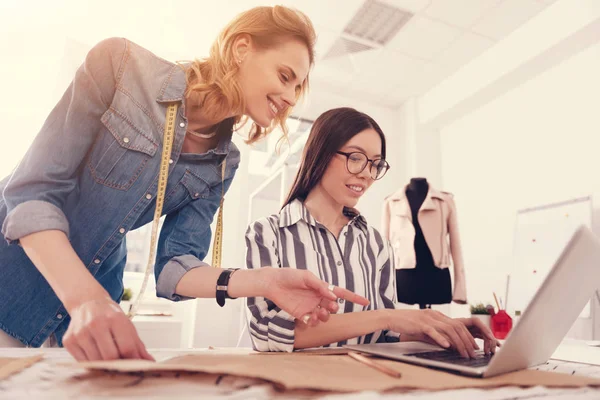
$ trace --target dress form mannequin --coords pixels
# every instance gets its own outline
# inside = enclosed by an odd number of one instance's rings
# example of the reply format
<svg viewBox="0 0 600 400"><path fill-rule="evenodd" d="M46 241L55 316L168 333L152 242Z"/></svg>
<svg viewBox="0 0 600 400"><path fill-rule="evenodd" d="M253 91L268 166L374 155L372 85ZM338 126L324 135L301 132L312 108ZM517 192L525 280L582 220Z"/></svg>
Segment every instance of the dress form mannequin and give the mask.
<svg viewBox="0 0 600 400"><path fill-rule="evenodd" d="M412 221L415 231L414 247L417 263L414 269L396 269L398 301L407 304L419 304L420 309L431 308L431 304L444 304L452 302L452 287L450 273L447 268L441 269L435 266L432 254L426 241L418 217L419 211L429 191L429 184L425 178L412 178L406 189L406 194L411 210Z"/></svg>

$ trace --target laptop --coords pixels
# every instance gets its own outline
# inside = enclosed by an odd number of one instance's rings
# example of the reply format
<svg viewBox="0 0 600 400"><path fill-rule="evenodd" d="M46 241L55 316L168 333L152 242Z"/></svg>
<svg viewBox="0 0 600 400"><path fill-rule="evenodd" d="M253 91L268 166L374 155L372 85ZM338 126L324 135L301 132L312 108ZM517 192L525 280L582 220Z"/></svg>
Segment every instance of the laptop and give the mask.
<svg viewBox="0 0 600 400"><path fill-rule="evenodd" d="M428 345L416 346L419 342L346 345L345 347L352 350L429 367L451 371L474 377L490 377L543 364L549 359L580 314L583 308L600 285L600 240L585 226L580 226L572 236L544 281L537 291L517 324L511 331L502 345L493 356L485 356L481 350L474 359L463 359L456 351L442 350L438 347Z"/></svg>

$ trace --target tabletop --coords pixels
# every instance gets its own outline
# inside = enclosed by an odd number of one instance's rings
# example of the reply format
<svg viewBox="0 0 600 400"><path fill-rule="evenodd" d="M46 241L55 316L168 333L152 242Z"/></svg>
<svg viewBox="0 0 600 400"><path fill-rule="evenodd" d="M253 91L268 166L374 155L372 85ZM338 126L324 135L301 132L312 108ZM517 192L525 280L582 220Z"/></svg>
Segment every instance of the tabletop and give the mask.
<svg viewBox="0 0 600 400"><path fill-rule="evenodd" d="M65 349L0 349L0 357L27 357L42 353L45 357L34 365L0 382L0 399L67 398L87 399L113 397L124 398L132 397L155 398L177 397L177 400L190 398L251 399L319 398L324 399L430 399L441 400L461 398L466 400L539 399L554 399L575 400L600 399L600 388L552 389L541 387L522 388L516 387L506 387L495 389L466 389L434 392L420 391L364 392L352 394L329 393L309 391L279 391L270 384L260 380L246 378L190 373L169 373L158 376L129 374L115 374L90 372L67 365L74 360ZM600 378L600 347L588 346L584 343L562 344L548 363L534 368ZM195 354L208 351L208 349L150 349L150 353L159 361L186 354ZM246 352L250 349L230 349L231 352Z"/></svg>

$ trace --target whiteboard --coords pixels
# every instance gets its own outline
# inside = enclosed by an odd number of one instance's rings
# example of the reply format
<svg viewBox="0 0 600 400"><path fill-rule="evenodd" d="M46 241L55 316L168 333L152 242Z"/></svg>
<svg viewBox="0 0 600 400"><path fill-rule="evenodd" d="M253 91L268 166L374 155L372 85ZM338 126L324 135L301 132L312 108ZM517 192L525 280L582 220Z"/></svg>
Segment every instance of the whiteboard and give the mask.
<svg viewBox="0 0 600 400"><path fill-rule="evenodd" d="M519 210L516 217L514 238L513 259L513 267L510 275L508 307L513 312L517 310L525 311L530 301L557 260L568 241L579 226L584 225L592 228L592 196L588 196L557 203ZM590 305L588 301L579 318L590 318Z"/></svg>

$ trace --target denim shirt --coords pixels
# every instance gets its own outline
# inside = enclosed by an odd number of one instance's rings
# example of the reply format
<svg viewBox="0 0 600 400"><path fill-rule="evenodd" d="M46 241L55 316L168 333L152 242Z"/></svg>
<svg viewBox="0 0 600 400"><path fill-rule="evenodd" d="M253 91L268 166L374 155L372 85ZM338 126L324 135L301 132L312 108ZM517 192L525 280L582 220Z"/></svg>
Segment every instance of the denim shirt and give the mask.
<svg viewBox="0 0 600 400"><path fill-rule="evenodd" d="M211 240L210 226L221 199L221 164L226 158L225 192L229 187L239 163L239 151L231 141L231 130L227 131L216 148L202 154L181 154L187 123L184 113L185 74L180 66L166 61L126 39L112 38L97 44L88 54L62 98L52 111L24 157L10 177L0 181L0 220L4 240L0 241L0 329L29 346L38 347L54 332L60 345L70 319L62 303L19 245L19 237L45 230L63 230L88 270L117 302L123 293L122 277L126 262L126 233L152 221L155 207L166 110L170 103L179 103L175 134L163 211L166 215L159 238L155 269L157 295L177 301L182 299L175 292L176 284L189 269L202 266Z"/></svg>

